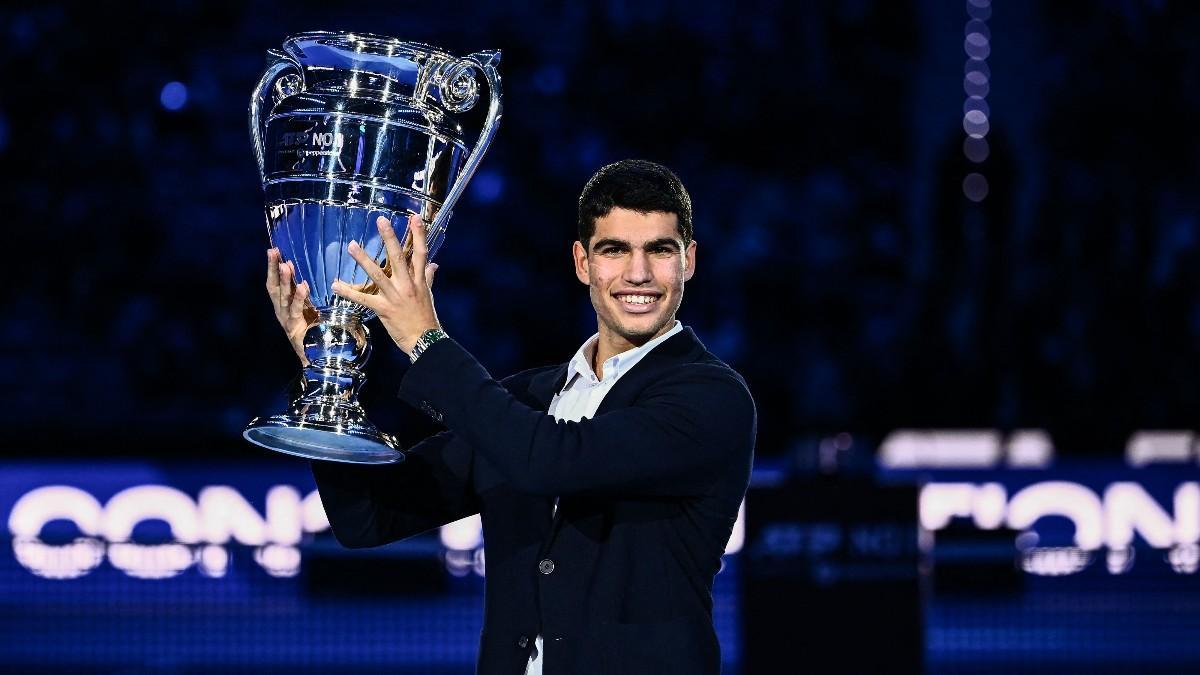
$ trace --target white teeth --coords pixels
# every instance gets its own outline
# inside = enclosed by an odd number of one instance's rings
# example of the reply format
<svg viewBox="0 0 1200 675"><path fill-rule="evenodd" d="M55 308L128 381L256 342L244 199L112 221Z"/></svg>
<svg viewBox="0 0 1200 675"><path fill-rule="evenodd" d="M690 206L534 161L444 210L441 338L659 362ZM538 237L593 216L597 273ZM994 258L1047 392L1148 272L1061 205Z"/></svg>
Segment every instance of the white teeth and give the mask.
<svg viewBox="0 0 1200 675"><path fill-rule="evenodd" d="M621 301L631 304L649 304L657 300L657 298L653 296L641 295L625 295L621 296Z"/></svg>

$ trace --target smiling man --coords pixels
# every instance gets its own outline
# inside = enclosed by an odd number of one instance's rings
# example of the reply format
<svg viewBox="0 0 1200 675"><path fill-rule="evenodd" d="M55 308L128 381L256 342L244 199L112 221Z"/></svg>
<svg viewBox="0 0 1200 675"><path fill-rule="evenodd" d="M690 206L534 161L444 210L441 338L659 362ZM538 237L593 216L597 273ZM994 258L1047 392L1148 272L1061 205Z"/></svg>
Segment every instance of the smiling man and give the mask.
<svg viewBox="0 0 1200 675"><path fill-rule="evenodd" d="M407 450L404 463L382 467L313 462L312 468L336 538L347 547L376 547L479 512L483 523L487 569L485 620L476 672L484 675L703 674L719 674L721 657L712 619L712 585L749 481L756 425L754 402L742 378L713 355L675 317L696 264L690 197L674 172L648 161L626 160L602 168L585 186L579 204L579 239L572 248L576 275L588 286L598 329L565 364L535 369L496 382L466 349L447 337L435 314L431 285L436 266L428 263L421 221L412 218L413 252L407 257L389 222L378 223L391 261L403 261L386 274L353 243L349 250L380 290L371 296L340 282L333 290L374 310L396 344L414 361L402 381L401 397L428 412L449 429ZM271 272L278 315L287 332L301 312L286 264Z"/></svg>

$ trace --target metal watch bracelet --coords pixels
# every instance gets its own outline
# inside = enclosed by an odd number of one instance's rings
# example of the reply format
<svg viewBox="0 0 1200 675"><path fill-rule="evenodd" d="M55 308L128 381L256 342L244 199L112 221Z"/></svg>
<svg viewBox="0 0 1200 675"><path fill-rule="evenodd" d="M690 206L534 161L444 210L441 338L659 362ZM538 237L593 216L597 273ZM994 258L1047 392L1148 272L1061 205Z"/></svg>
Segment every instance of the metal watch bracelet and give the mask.
<svg viewBox="0 0 1200 675"><path fill-rule="evenodd" d="M412 362L415 363L421 354L431 345L437 341L449 337L446 333L438 328L433 328L424 332L417 340L409 355Z"/></svg>

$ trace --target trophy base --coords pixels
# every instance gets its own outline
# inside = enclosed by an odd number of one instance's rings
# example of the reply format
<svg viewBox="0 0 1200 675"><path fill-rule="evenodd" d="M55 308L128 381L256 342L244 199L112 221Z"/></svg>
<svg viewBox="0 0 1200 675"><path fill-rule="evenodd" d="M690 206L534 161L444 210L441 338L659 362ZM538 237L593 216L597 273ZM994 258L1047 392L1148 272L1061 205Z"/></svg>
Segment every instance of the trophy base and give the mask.
<svg viewBox="0 0 1200 675"><path fill-rule="evenodd" d="M394 437L378 430L372 425L359 423L339 424L315 421L301 416L285 414L254 418L242 433L245 439L257 445L278 452L310 459L359 464L388 464L401 462L404 458Z"/></svg>

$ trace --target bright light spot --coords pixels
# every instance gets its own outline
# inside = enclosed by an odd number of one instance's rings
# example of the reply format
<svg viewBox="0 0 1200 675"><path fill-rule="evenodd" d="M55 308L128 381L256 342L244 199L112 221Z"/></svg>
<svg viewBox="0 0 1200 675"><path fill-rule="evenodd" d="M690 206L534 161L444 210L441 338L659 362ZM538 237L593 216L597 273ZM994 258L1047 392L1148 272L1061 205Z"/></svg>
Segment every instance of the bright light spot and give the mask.
<svg viewBox="0 0 1200 675"><path fill-rule="evenodd" d="M228 551L223 546L210 544L203 547L200 552L199 559L199 569L206 576L216 578L223 577L226 573L230 558Z"/></svg>
<svg viewBox="0 0 1200 675"><path fill-rule="evenodd" d="M962 187L965 196L970 200L977 203L982 201L989 195L989 186L987 180L982 174L976 173L970 173L964 178Z"/></svg>
<svg viewBox="0 0 1200 675"><path fill-rule="evenodd" d="M1000 434L992 430L948 430L936 431L896 430L887 436L881 445L879 453L879 464L885 468L986 468L996 465L1000 458Z"/></svg>
<svg viewBox="0 0 1200 675"><path fill-rule="evenodd" d="M194 560L193 551L188 547L179 543L150 545L145 545L130 543L113 543L108 546L108 557L111 564L132 577L146 579L163 579L176 576L189 567Z"/></svg>
<svg viewBox="0 0 1200 675"><path fill-rule="evenodd" d="M982 71L970 71L964 77L964 91L970 96L986 97L990 92L990 87L989 78Z"/></svg>
<svg viewBox="0 0 1200 675"><path fill-rule="evenodd" d="M1045 431L1039 429L1017 430L1009 437L1006 448L1008 466L1015 468L1049 468L1053 457L1054 450L1050 437ZM986 154L986 141L982 139L969 139L983 144Z"/></svg>
<svg viewBox="0 0 1200 675"><path fill-rule="evenodd" d="M970 33L964 41L964 50L969 57L976 59L986 59L990 54L990 44L986 36L980 33Z"/></svg>
<svg viewBox="0 0 1200 675"><path fill-rule="evenodd" d="M448 549L460 551L470 551L482 545L482 527L480 515L473 515L445 525L440 528L439 536L442 544Z"/></svg>
<svg viewBox="0 0 1200 675"><path fill-rule="evenodd" d="M1132 467L1140 467L1155 463L1185 463L1191 461L1193 456L1194 437L1190 431L1140 431L1133 434L1127 442L1125 454L1127 463Z"/></svg>
<svg viewBox="0 0 1200 675"><path fill-rule="evenodd" d="M986 136L990 128L989 123L988 116L980 110L971 110L966 113L963 118L963 127L967 134L976 137L981 137Z"/></svg>
<svg viewBox="0 0 1200 675"><path fill-rule="evenodd" d="M72 543L64 545L52 545L46 544L35 538L29 539L13 539L14 556L21 565L39 577L60 580L78 578L87 574L103 560L105 552L104 544L96 538L76 538Z"/></svg>
<svg viewBox="0 0 1200 675"><path fill-rule="evenodd" d="M1132 568L1136 555L1133 547L1125 547L1127 548L1111 549L1107 552L1106 559L1106 565L1110 574L1117 575L1123 574L1127 572Z"/></svg>
<svg viewBox="0 0 1200 675"><path fill-rule="evenodd" d="M744 523L745 517L745 500L743 499L734 525L729 539L724 550L724 555L734 554L741 550L744 544L745 534L745 527Z"/></svg>
<svg viewBox="0 0 1200 675"><path fill-rule="evenodd" d="M300 568L301 555L298 547L269 544L255 550L254 557L255 561L273 577L292 577L298 575Z"/></svg>
<svg viewBox="0 0 1200 675"><path fill-rule="evenodd" d="M983 114L985 119L990 116L990 107L984 98L976 96L969 96L964 102L963 109L965 115L972 112L979 112Z"/></svg>
<svg viewBox="0 0 1200 675"><path fill-rule="evenodd" d="M1194 544L1176 546L1169 551L1166 556L1174 571L1181 574L1194 574L1200 566L1200 547Z"/></svg>
<svg viewBox="0 0 1200 675"><path fill-rule="evenodd" d="M1028 550L1022 557L1022 569L1028 573L1040 576L1063 576L1076 573L1084 569L1090 564L1092 556L1089 552L1076 547L1041 547Z"/></svg>
<svg viewBox="0 0 1200 675"><path fill-rule="evenodd" d="M160 101L164 108L171 111L177 111L184 107L187 101L188 95L187 87L182 83L177 81L167 82L162 89L160 95Z"/></svg>

